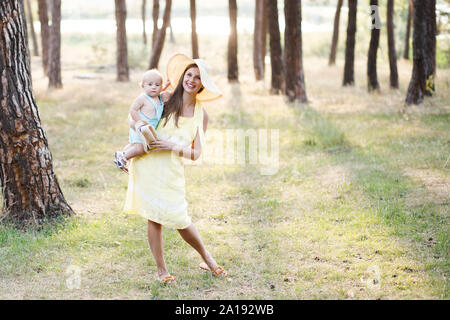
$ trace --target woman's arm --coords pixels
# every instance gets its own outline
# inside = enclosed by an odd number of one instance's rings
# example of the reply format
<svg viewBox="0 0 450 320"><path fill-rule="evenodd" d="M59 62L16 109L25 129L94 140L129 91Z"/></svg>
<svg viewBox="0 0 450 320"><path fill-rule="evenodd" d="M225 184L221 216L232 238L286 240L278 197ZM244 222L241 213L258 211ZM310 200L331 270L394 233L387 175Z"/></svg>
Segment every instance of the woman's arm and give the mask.
<svg viewBox="0 0 450 320"><path fill-rule="evenodd" d="M165 140L159 139L155 140L154 142L150 143L150 151L171 151L182 157L193 160L194 161L198 159L201 153L201 147L200 138L198 132L197 133L192 145L187 146L183 147L173 142Z"/></svg>
<svg viewBox="0 0 450 320"><path fill-rule="evenodd" d="M173 142L158 139L150 144L150 147L152 151L170 150L174 152L181 157L195 161L200 157L202 149L199 132L197 131L196 135L192 144L188 146L184 147L180 146ZM206 132L207 125L208 121L208 115L204 109L203 126L203 131Z"/></svg>

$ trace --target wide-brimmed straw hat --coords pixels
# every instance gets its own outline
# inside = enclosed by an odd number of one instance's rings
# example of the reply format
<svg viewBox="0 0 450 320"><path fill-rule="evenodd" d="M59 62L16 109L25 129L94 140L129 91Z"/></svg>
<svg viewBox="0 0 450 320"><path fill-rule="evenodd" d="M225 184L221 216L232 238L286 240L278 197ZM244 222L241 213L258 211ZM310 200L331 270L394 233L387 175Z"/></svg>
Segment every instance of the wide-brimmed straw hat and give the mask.
<svg viewBox="0 0 450 320"><path fill-rule="evenodd" d="M201 92L197 94L196 99L199 101L211 101L220 98L222 95L221 91L217 88L209 74L210 67L204 60L200 59L192 59L185 55L180 53L176 53L169 60L167 64L167 77L170 82L170 86L175 89L181 76L182 76L187 67L191 64L195 64L198 66L200 73L201 81L204 88Z"/></svg>

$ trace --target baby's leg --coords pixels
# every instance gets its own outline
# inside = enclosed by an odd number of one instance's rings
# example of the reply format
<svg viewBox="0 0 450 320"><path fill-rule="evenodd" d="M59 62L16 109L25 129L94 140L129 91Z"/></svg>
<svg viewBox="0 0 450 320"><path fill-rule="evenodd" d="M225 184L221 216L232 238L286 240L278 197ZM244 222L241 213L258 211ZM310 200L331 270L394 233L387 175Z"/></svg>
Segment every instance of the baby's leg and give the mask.
<svg viewBox="0 0 450 320"><path fill-rule="evenodd" d="M123 149L122 151L125 152L131 147L134 145L132 144L127 144Z"/></svg>
<svg viewBox="0 0 450 320"><path fill-rule="evenodd" d="M138 143L134 143L134 144L127 145L125 149L124 150L124 155L127 160L129 160L132 158L139 156L146 154L145 153L144 149L143 144Z"/></svg>

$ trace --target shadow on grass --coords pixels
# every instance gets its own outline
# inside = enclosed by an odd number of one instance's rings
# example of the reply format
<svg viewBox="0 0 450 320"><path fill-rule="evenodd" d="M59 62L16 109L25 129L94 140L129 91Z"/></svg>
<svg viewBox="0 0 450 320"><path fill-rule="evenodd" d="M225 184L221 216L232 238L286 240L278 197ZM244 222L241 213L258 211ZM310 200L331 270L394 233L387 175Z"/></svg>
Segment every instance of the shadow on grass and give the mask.
<svg viewBox="0 0 450 320"><path fill-rule="evenodd" d="M343 131L325 116L306 105L291 105L295 119L294 123L305 138L298 147L309 152L319 152L325 156L330 164L342 166L351 174L352 187L363 194L363 200L367 205L367 209L378 217L380 222L386 226L385 231L389 236L413 241L428 256L434 256L435 260L422 261L422 252L413 252L412 259L425 264L424 271L438 281L449 275L448 254L449 241L448 236L448 217L436 214L434 204L411 208L407 202L407 196L417 190L417 186L401 169L395 161L395 144L391 144L387 147L394 156L387 157L350 142ZM269 281L284 280L282 267L275 261L277 254L283 247L283 239L274 234L277 225L283 222L283 208L277 200L278 196L270 186L275 180L272 176L260 176L255 169L247 166L230 172L226 175L230 183L239 185L238 192L243 201L235 205L234 211L244 221L233 233L243 241L243 249L250 258L235 265L243 270L254 270L253 278L264 293ZM247 126L254 125L251 116L241 109L235 109L243 116L242 125ZM260 261L262 255L267 256L266 265L254 266L251 261ZM445 288L439 293L441 297L448 295ZM408 249L417 249L408 244ZM406 267L407 272L414 272Z"/></svg>
<svg viewBox="0 0 450 320"><path fill-rule="evenodd" d="M408 206L405 199L416 187L411 179L403 174L401 168L395 166L395 160L379 155L359 146L350 144L341 130L331 121L318 112L305 105L293 105L294 112L299 124L310 137L305 144L325 151L328 158L331 163L345 166L370 202L370 206L386 225L392 227L393 235L407 238L419 242L425 251L429 251L444 259L443 263L436 262L435 266L440 267L445 276L449 277L448 252L449 245L448 228L449 223L448 217L437 214L432 206L429 211L424 212L425 206L412 208ZM389 149L393 151L392 145ZM429 246L432 240L433 245Z"/></svg>

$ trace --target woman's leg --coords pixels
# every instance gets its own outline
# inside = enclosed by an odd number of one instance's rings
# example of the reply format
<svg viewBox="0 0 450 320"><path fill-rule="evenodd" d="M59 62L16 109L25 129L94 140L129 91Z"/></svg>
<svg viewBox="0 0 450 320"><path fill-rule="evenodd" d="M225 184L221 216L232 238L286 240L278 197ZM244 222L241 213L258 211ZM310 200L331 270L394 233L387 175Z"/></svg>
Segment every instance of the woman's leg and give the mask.
<svg viewBox="0 0 450 320"><path fill-rule="evenodd" d="M164 259L163 249L162 228L161 224L156 223L148 219L148 241L154 258L157 265L158 275L160 279L162 279L169 274L166 267Z"/></svg>
<svg viewBox="0 0 450 320"><path fill-rule="evenodd" d="M218 265L211 255L206 249L195 226L191 222L191 225L184 229L178 229L178 231L184 240L196 250L200 254L202 258L211 270L215 269Z"/></svg>

